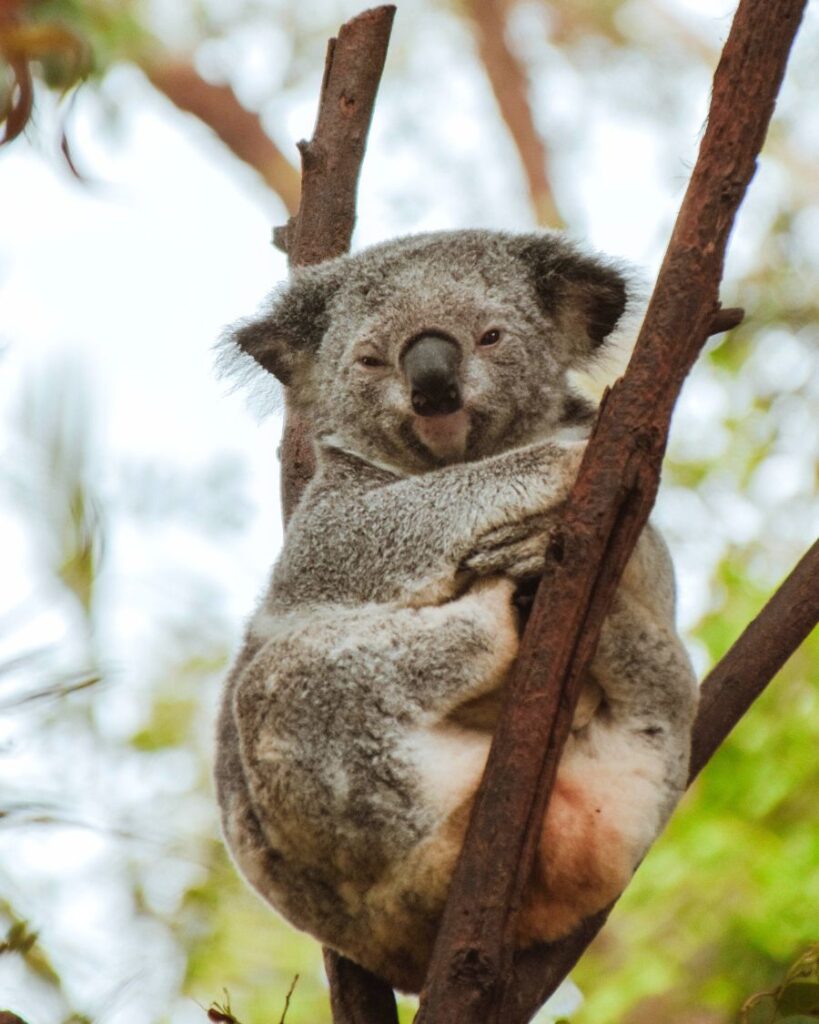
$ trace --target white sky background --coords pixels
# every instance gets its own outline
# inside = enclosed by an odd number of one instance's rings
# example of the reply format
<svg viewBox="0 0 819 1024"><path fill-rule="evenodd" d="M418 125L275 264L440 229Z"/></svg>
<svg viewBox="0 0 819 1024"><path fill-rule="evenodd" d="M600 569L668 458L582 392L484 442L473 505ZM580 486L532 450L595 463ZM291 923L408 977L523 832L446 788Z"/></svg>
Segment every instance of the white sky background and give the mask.
<svg viewBox="0 0 819 1024"><path fill-rule="evenodd" d="M138 724L163 616L184 617L191 585L205 603L211 592L237 638L280 543L276 459L278 417L260 423L214 376L211 346L225 324L251 311L285 271L285 259L269 245L270 226L286 219L277 202L196 123L180 114L129 68L111 72L105 90L122 108L120 128L109 133L94 98L80 96L70 130L76 160L98 184L86 189L72 180L57 158L18 142L0 155L0 436L4 466L19 458L13 415L27 382L55 368L67 387L86 375L103 489L114 505L108 568L102 582L109 648L102 655L115 666L117 683L101 711L114 734L125 735ZM404 77L384 79L361 184L356 247L411 231L468 226L531 228L524 182L463 28L435 7L417 1L400 3L391 52ZM597 94L580 127L575 122L579 84L566 66L559 91L537 95L538 115L561 128L567 150L555 170L571 159L571 184L560 181L589 243L654 272L695 156L710 81L694 72L681 86L689 95L688 117L659 140L636 113L617 109L617 97ZM108 1004L98 977L130 977L105 932L111 904L100 899L101 842L80 832L61 837L59 870L55 870L53 845L34 832L0 838L0 890L8 880L13 898L27 879L41 874L45 902L35 909L47 930L86 963L89 949L98 960L73 976L77 990L106 1024L148 1020L174 983L179 964L140 977L137 1001L122 994ZM160 465L166 481L207 491L209 466L245 467L229 488L246 511L244 528L213 534L180 516L145 523L128 514L122 479L146 463ZM40 600L38 539L14 503L0 495L0 620L31 599L39 610L24 627L0 639L0 658L71 634L71 617ZM725 540L719 530L705 536L702 503L678 503L659 508L679 540L682 624L692 624L708 604L708 573ZM37 778L37 753L16 723L0 724L0 784L36 777L39 796L55 796L86 785L67 764L66 779ZM705 379L690 385L675 424L695 446L708 444L725 398ZM311 135L321 68L317 63L313 80L279 112L275 136L283 144ZM0 996L35 1024L50 1024L49 1007L0 964ZM691 0L678 6L710 40L723 39L733 4ZM264 93L270 76L263 45L243 39L242 94ZM521 49L535 48L538 12L524 6L515 25ZM745 505L733 511L751 534L760 517ZM805 469L793 458L776 477L787 482ZM200 1019L199 1009L178 1008L173 1021ZM359 3L337 3L339 21L356 13ZM57 883L68 872L78 881L70 896ZM765 161L752 190L765 194ZM51 137L44 103L41 141ZM136 790L152 781L122 779ZM88 813L100 812L95 789ZM742 230L732 259L741 260ZM667 145L679 155L669 167ZM173 4L157 5L170 18Z"/></svg>

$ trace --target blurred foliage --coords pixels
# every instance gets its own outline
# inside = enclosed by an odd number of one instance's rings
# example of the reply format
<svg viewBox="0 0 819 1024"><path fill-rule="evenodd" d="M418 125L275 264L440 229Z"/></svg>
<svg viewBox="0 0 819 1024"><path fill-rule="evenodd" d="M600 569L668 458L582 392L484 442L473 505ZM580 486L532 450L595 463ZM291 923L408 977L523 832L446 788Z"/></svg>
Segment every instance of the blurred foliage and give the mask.
<svg viewBox="0 0 819 1024"><path fill-rule="evenodd" d="M814 944L790 967L782 984L772 991L760 993L747 1000L742 1008L740 1019L742 1024L808 1024L819 1019L819 944Z"/></svg>
<svg viewBox="0 0 819 1024"><path fill-rule="evenodd" d="M130 606L122 595L140 568L122 569L122 549L135 546L129 530L150 535L181 522L221 549L240 533L246 514L241 467L214 461L199 472L158 464L113 464L96 428L93 395L66 365L27 383L15 412L13 456L3 465L2 494L22 520L36 567L30 602L0 621L0 638L23 637L0 660L0 707L15 719L0 748L0 766L21 751L23 762L0 807L0 865L8 863L0 909L2 959L19 959L25 980L61 1022L101 1019L133 996L135 977L144 1021L191 1021L191 999L231 1015L245 1024L271 1024L280 1019L295 975L300 977L287 1009L287 1024L313 1024L330 1019L319 948L279 920L240 882L219 840L210 776L212 706L239 626L220 606L219 586L179 559L165 575L137 580L145 589ZM729 1024L742 1015L748 1024L815 1015L816 946L781 981L790 962L819 936L819 635L814 633L781 672L702 774L574 976L586 999L576 1024ZM722 655L806 545L815 526L819 456L819 260L815 247L819 179L799 137L811 98L793 90L783 97L765 159L774 164L773 185L760 197L752 189L748 253L725 287L752 314L741 328L713 341L679 410L658 515L685 565L686 546L711 565L707 610L690 636L703 667ZM324 42L350 10L288 3L176 4L174 33L164 33L156 5L125 0L23 0L2 5L0 52L8 64L0 98L8 138L22 131L34 97L33 78L62 95L85 79L100 83L113 63L182 48L222 70L241 65L239 41L271 21L290 45L282 50L269 92L295 90L321 67ZM613 93L626 109L639 108L662 137L685 102L687 84L715 59L713 43L674 5L659 2L510 3L511 29L526 53L535 92L560 94L557 73L575 74L584 84L570 115L576 120L590 96ZM54 923L74 912L59 845L67 834L86 836L87 860L70 878L111 894L105 918L141 968L103 960L97 990L77 983L89 970L72 934ZM555 163L558 186L570 191L575 131L561 135ZM411 67L411 45L396 46L384 86L386 95ZM788 79L815 77L816 31ZM28 640L45 607L59 621L39 647ZM50 872L35 857L21 870L19 850L53 852L56 865ZM459 25L475 5L454 1L442 6ZM114 612L122 606L129 617L127 636ZM412 1020L412 1001L403 1002L401 1024Z"/></svg>

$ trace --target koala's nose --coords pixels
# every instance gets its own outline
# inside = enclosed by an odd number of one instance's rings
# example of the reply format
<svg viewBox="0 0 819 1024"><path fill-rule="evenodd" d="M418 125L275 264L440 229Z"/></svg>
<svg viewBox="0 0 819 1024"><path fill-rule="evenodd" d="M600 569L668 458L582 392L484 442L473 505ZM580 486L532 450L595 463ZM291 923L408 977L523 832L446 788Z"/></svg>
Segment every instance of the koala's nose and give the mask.
<svg viewBox="0 0 819 1024"><path fill-rule="evenodd" d="M439 334L423 334L412 340L404 353L402 360L403 369L410 389L411 401L414 412L421 416L443 415L457 411L462 404L458 375L458 368L460 360L460 350L455 340Z"/></svg>

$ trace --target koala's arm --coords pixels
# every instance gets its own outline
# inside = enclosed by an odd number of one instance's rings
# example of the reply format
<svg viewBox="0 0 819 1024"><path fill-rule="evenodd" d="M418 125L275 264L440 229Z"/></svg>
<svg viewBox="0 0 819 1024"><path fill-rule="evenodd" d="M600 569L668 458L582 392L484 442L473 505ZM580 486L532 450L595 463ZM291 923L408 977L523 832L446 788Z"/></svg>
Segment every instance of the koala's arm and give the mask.
<svg viewBox="0 0 819 1024"><path fill-rule="evenodd" d="M347 455L333 450L322 452L322 471L294 517L274 580L274 592L288 605L308 602L389 601L412 606L441 603L451 598L477 574L467 572L466 559L486 535L555 510L564 501L575 478L585 442L544 442L473 462L461 463L411 477L367 480L364 463L354 474Z"/></svg>

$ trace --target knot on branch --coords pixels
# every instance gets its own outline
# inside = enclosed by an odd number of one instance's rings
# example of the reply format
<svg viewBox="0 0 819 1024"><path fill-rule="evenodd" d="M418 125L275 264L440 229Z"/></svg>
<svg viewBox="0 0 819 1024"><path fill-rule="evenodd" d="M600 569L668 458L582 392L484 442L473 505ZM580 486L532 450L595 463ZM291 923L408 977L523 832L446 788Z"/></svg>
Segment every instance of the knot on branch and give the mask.
<svg viewBox="0 0 819 1024"><path fill-rule="evenodd" d="M485 993L493 989L497 983L498 975L495 963L484 953L480 949L473 946L465 946L457 949L452 958L449 971L449 975L453 982L460 984L466 984L473 991Z"/></svg>
<svg viewBox="0 0 819 1024"><path fill-rule="evenodd" d="M732 177L725 180L722 185L720 191L720 202L731 207L737 205L741 199L746 187L746 178Z"/></svg>
<svg viewBox="0 0 819 1024"><path fill-rule="evenodd" d="M660 439L658 429L648 426L637 431L634 436L634 446L638 452L650 453L655 449Z"/></svg>
<svg viewBox="0 0 819 1024"><path fill-rule="evenodd" d="M312 140L308 141L303 139L296 143L301 156L302 172L307 173L314 172L322 169L324 165L324 151L321 145Z"/></svg>
<svg viewBox="0 0 819 1024"><path fill-rule="evenodd" d="M461 946L452 956L449 968L449 978L458 984L468 985L471 990L477 992L488 992L498 984L498 972L493 962L485 953L473 946Z"/></svg>
<svg viewBox="0 0 819 1024"><path fill-rule="evenodd" d="M290 217L286 224L274 227L272 234L272 244L278 249L286 255L288 255L291 240L295 226L295 217Z"/></svg>
<svg viewBox="0 0 819 1024"><path fill-rule="evenodd" d="M342 93L339 98L339 107L342 114L347 117L352 116L355 112L357 104L357 101L355 97Z"/></svg>

